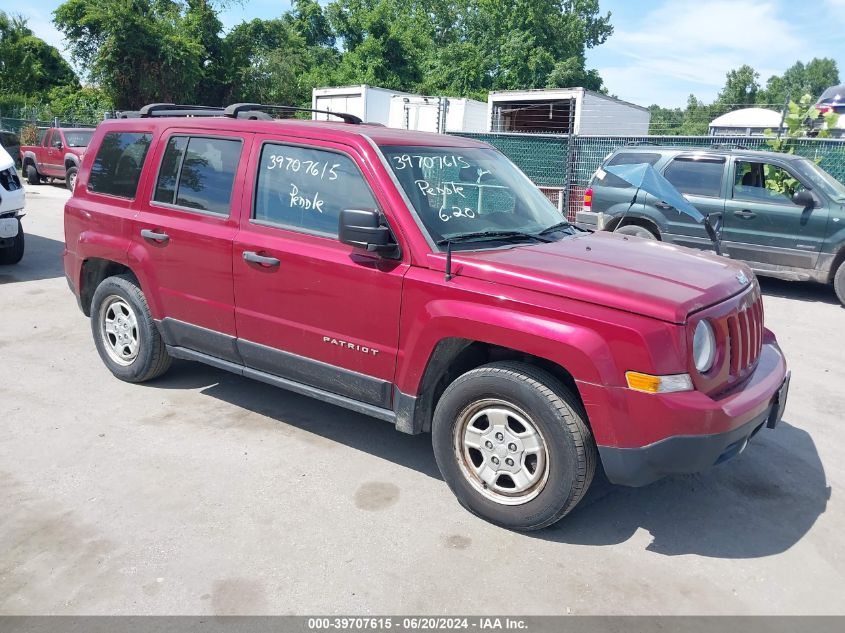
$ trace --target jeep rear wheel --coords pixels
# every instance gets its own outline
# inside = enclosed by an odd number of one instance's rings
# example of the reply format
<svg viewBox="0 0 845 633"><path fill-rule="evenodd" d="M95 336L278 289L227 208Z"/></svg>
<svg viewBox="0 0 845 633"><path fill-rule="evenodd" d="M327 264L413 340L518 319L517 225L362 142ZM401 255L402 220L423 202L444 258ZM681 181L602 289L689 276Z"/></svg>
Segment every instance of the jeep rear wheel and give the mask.
<svg viewBox="0 0 845 633"><path fill-rule="evenodd" d="M839 266L834 277L834 289L838 299L843 306L845 306L845 260Z"/></svg>
<svg viewBox="0 0 845 633"><path fill-rule="evenodd" d="M41 178L36 168L33 164L28 164L26 170L27 180L28 184L32 185L36 185L41 183Z"/></svg>
<svg viewBox="0 0 845 633"><path fill-rule="evenodd" d="M121 275L107 278L97 288L92 299L91 324L96 348L103 362L116 377L127 382L139 383L153 379L165 373L171 364L171 360L156 325L152 319L143 293L133 275Z"/></svg>
<svg viewBox="0 0 845 633"><path fill-rule="evenodd" d="M437 405L432 425L432 438L436 460L445 480L462 505L471 512L497 525L515 530L537 530L558 521L575 507L587 490L594 475L596 459L596 447L577 399L552 375L532 365L516 362L496 362L467 372L449 385Z"/></svg>

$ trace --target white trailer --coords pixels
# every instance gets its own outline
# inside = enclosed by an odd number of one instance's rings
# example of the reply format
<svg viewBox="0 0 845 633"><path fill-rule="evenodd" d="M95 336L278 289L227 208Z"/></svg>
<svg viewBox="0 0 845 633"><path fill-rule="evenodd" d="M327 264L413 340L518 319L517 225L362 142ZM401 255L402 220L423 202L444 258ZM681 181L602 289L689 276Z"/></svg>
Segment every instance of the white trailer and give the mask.
<svg viewBox="0 0 845 633"><path fill-rule="evenodd" d="M347 113L357 116L366 122L387 125L389 120L391 97L399 95L403 95L407 93L365 85L319 88L312 89L312 109ZM339 121L338 119L327 114L313 113L311 117L315 120Z"/></svg>
<svg viewBox="0 0 845 633"><path fill-rule="evenodd" d="M487 104L472 99L447 97L403 95L395 95L391 99L388 127L423 131L444 133L455 132L483 132L487 130Z"/></svg>
<svg viewBox="0 0 845 633"><path fill-rule="evenodd" d="M491 92L488 97L488 131L495 132L573 134L592 136L639 136L649 134L650 113L646 108L582 88L566 88L517 91Z"/></svg>

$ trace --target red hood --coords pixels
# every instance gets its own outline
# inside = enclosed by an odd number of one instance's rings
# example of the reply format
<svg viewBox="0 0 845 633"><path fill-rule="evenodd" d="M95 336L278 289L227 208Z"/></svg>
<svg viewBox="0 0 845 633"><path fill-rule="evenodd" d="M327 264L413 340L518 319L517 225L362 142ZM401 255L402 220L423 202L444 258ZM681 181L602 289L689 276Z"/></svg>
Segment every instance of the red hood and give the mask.
<svg viewBox="0 0 845 633"><path fill-rule="evenodd" d="M595 232L553 242L476 252L462 251L452 253L452 273L486 281L520 287L615 308L675 323L683 323L690 313L719 302L736 294L746 287L753 275L743 264L703 252L637 238L629 238L607 232Z"/></svg>

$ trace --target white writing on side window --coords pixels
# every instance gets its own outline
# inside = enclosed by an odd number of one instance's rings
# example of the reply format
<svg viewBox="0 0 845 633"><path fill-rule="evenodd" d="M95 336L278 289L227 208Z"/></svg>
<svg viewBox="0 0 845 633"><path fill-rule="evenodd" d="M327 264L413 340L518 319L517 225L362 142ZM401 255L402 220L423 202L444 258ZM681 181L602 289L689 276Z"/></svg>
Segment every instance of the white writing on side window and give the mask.
<svg viewBox="0 0 845 633"><path fill-rule="evenodd" d="M300 192L298 188L295 184L291 184L290 199L290 206L305 209L318 211L319 213L323 213L322 205L325 203L319 196L319 192L315 192L313 196L307 197L300 195Z"/></svg>
<svg viewBox="0 0 845 633"><path fill-rule="evenodd" d="M341 167L339 163L331 163L324 161L301 160L287 156L274 154L269 156L269 160L267 166L267 170L273 170L277 169L297 173L302 173L322 180L335 181L338 177L337 168Z"/></svg>

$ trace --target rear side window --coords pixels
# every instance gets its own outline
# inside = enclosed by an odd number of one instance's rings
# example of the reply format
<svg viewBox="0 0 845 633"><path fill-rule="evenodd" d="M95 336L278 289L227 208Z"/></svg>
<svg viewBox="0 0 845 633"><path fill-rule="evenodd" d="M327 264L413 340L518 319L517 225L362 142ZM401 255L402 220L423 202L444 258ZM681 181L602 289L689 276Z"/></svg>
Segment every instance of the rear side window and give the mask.
<svg viewBox="0 0 845 633"><path fill-rule="evenodd" d="M110 132L105 134L99 147L89 177L88 188L91 192L110 195L131 199L135 196L141 172L151 141L151 133L129 132Z"/></svg>
<svg viewBox="0 0 845 633"><path fill-rule="evenodd" d="M660 160L661 155L657 153L635 152L621 152L609 160L605 166L637 164L647 164L654 165ZM600 170L604 172L602 177L596 177L596 185L607 187L620 188L628 188L632 186L629 183L611 173Z"/></svg>
<svg viewBox="0 0 845 633"><path fill-rule="evenodd" d="M347 156L330 151L268 143L263 146L259 167L253 216L256 220L295 230L337 237L339 216L342 209L377 209L377 204L369 187L355 163Z"/></svg>
<svg viewBox="0 0 845 633"><path fill-rule="evenodd" d="M665 171L663 176L672 183L681 193L700 196L717 197L721 196L721 187L725 161L699 160L694 160L682 158L675 158Z"/></svg>
<svg viewBox="0 0 845 633"><path fill-rule="evenodd" d="M153 198L154 201L199 211L228 216L231 208L231 196L242 149L242 141L238 139L174 136L169 139L162 161Z"/></svg>

